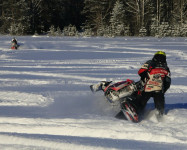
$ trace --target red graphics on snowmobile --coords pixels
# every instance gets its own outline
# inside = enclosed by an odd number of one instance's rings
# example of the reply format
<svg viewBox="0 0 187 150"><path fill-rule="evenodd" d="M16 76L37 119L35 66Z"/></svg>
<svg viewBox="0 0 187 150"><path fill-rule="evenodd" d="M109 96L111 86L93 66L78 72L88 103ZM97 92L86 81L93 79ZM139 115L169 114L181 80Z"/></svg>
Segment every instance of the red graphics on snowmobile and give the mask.
<svg viewBox="0 0 187 150"><path fill-rule="evenodd" d="M12 42L11 45L11 49L14 50L18 48L18 45L14 42Z"/></svg>
<svg viewBox="0 0 187 150"><path fill-rule="evenodd" d="M108 86L104 89L104 91L105 93L108 88L109 88L113 90L118 91L123 88L133 83L135 81L128 79L125 81L118 82Z"/></svg>
<svg viewBox="0 0 187 150"><path fill-rule="evenodd" d="M128 101L123 101L125 102L121 102L121 110L125 116L127 120L137 123L139 121L138 116L138 115L135 109Z"/></svg>
<svg viewBox="0 0 187 150"><path fill-rule="evenodd" d="M134 96L131 94L138 93L139 87L142 87L141 82L136 82L136 83L132 80L127 79L126 81L123 81L112 84L111 82L106 82L102 81L102 83L104 83L105 86L101 85L104 86L102 88L104 92L104 94L107 99L110 103L113 103L117 101L119 102L121 110L120 110L123 114L127 120L134 122L139 122L138 115L133 104L133 100ZM91 90L93 90L92 87Z"/></svg>
<svg viewBox="0 0 187 150"><path fill-rule="evenodd" d="M123 81L108 85L104 90L105 97L111 102L117 101L121 99L122 98L127 97L125 96L130 96L133 92L137 90L136 86L134 81L132 80L127 79L126 81Z"/></svg>

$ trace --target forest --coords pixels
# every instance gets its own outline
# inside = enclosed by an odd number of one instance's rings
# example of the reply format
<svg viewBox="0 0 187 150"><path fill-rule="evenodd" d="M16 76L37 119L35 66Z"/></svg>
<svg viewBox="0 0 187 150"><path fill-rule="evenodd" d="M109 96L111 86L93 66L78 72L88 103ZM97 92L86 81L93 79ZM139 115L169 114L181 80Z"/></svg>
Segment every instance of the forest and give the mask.
<svg viewBox="0 0 187 150"><path fill-rule="evenodd" d="M144 36L163 37L170 36L187 37L187 0L117 0L0 0L0 34L21 35L44 34L48 34L56 36L75 36L79 35L88 36L104 36L108 37L121 36Z"/></svg>

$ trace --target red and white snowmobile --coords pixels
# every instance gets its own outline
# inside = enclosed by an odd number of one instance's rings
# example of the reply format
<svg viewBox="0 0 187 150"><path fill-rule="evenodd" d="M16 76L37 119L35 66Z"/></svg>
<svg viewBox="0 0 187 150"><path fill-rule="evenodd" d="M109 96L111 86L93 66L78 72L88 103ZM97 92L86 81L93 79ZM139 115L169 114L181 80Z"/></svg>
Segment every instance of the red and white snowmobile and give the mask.
<svg viewBox="0 0 187 150"><path fill-rule="evenodd" d="M14 42L12 42L11 45L11 49L14 50L18 48L18 44L17 44Z"/></svg>
<svg viewBox="0 0 187 150"><path fill-rule="evenodd" d="M90 86L90 88L93 93L99 91L99 90L103 90L105 96L110 103L114 103L114 102L118 101L120 105L121 111L127 120L134 122L138 122L139 120L138 113L137 115L136 107L133 102L136 97L136 94L137 96L139 92L143 90L143 84L141 81L137 82L135 82L132 80L127 79L126 81L123 81L115 83L114 84L110 81L111 82L102 81L97 84L93 85Z"/></svg>

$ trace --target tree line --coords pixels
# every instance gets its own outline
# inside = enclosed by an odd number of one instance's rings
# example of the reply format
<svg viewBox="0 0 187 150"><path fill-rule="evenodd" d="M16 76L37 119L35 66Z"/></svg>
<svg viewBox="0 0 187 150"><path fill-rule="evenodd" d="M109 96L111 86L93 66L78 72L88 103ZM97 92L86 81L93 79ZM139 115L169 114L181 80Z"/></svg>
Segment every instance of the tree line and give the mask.
<svg viewBox="0 0 187 150"><path fill-rule="evenodd" d="M23 35L32 34L44 34L49 33L53 34L58 32L58 35L75 35L98 36L187 36L187 0L117 0L0 0L0 33L3 34Z"/></svg>

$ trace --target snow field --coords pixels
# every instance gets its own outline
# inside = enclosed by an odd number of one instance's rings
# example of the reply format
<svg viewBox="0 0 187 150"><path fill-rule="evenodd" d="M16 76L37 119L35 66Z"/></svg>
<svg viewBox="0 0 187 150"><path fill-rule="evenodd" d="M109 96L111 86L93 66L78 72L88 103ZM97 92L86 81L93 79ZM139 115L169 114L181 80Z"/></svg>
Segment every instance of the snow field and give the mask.
<svg viewBox="0 0 187 150"><path fill-rule="evenodd" d="M86 38L52 37L37 36L33 37L17 37L18 41L21 45L19 49L15 51L9 49L11 37L7 36L1 36L0 39L0 141L0 149L74 149L84 149L88 150L95 149L176 149L187 149L187 131L186 127L187 121L187 104L186 100L187 92L187 86L186 82L187 74L187 38L166 38L162 39L150 38ZM148 104L144 118L140 123L134 124L124 120L119 120L114 117L118 111L118 107L110 105L103 97L103 92L98 92L95 96L90 92L89 85L104 80L120 81L128 79L139 80L137 73L138 69L146 60L151 59L154 53L159 50L166 51L168 64L170 68L172 76L172 85L166 94L166 114L160 121L156 117L152 99Z"/></svg>

